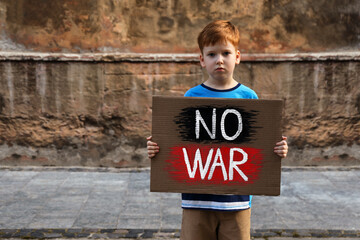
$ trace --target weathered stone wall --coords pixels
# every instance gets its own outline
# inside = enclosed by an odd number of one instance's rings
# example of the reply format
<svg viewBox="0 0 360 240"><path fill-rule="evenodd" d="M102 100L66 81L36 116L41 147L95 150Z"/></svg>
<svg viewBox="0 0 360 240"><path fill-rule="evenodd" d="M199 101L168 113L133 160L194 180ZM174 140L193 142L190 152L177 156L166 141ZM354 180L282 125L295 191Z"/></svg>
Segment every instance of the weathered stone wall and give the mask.
<svg viewBox="0 0 360 240"><path fill-rule="evenodd" d="M186 88L202 80L201 68L197 64L189 63L129 63L125 62L117 63L49 62L0 62L0 97L1 101L0 116L0 164L43 165L124 166L149 166L145 152L145 136L150 135L151 119L151 98L153 94L182 95Z"/></svg>
<svg viewBox="0 0 360 240"><path fill-rule="evenodd" d="M359 14L360 4L358 0L243 0L213 0L209 1L197 0L95 0L38 0L34 1L26 0L0 0L0 50L5 51L12 50L49 52L95 52L114 51L137 52L170 52L174 53L193 52L197 51L196 37L202 28L213 19L229 19L241 30L240 51L245 52L310 52L347 50L358 51L360 44L360 18Z"/></svg>
<svg viewBox="0 0 360 240"><path fill-rule="evenodd" d="M150 162L146 158L145 137L151 134L151 97L155 94L181 96L187 89L200 83L206 78L196 58L160 58L156 60L114 62L32 61L0 61L0 165L67 165L128 167L133 166L148 166ZM261 99L285 99L283 133L288 136L291 149L289 157L283 162L288 165L350 165L359 164L360 140L360 60L303 61L299 59L287 61L245 61L235 70L235 78L256 91Z"/></svg>

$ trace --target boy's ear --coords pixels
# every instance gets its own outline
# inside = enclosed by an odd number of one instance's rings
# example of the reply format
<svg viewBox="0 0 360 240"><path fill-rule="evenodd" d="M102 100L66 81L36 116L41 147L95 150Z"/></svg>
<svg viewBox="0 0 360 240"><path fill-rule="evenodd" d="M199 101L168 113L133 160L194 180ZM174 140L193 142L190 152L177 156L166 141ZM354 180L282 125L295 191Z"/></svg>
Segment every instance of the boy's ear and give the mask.
<svg viewBox="0 0 360 240"><path fill-rule="evenodd" d="M239 64L241 60L241 54L239 50L237 50L236 53L236 62L234 63Z"/></svg>
<svg viewBox="0 0 360 240"><path fill-rule="evenodd" d="M201 53L199 57L201 66L204 67L205 67L205 64L204 59L202 53Z"/></svg>

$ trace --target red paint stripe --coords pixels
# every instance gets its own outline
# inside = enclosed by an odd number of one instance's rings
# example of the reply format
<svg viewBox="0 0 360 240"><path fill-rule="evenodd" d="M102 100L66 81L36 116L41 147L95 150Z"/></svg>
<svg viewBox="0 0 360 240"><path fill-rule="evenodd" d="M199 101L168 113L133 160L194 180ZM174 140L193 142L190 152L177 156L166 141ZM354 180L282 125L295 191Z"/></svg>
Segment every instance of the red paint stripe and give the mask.
<svg viewBox="0 0 360 240"><path fill-rule="evenodd" d="M251 148L247 147L242 147L238 145L206 145L192 144L190 145L172 147L170 155L167 161L168 165L165 169L170 175L174 179L179 182L185 183L191 185L195 184L214 185L227 185L232 184L236 185L251 184L255 182L259 177L263 162L263 158L262 149ZM186 149L189 159L191 170L193 170L195 154L197 149L200 149L203 166L205 166L210 149L213 148L214 150L209 168L204 179L201 179L199 168L199 165L197 169L194 178L190 178L185 161L183 150L184 147ZM239 169L245 174L248 179L246 182L234 168L233 175L233 180L229 180L230 150L232 148L241 148L248 156L248 160L244 164L238 165ZM224 180L224 177L221 166L217 166L214 171L212 178L208 179L211 167L213 164L215 155L218 148L220 149L227 176L227 180ZM234 152L234 161L240 161L243 159L243 155L238 152ZM216 162L220 162L219 158Z"/></svg>

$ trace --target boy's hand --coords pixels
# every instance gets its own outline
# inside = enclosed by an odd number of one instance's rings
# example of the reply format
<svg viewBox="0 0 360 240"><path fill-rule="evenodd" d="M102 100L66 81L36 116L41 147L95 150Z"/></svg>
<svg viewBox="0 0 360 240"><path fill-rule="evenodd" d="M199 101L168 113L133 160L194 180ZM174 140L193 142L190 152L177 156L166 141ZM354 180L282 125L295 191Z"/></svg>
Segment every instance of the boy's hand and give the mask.
<svg viewBox="0 0 360 240"><path fill-rule="evenodd" d="M282 158L285 158L287 156L288 150L287 137L283 136L282 137L282 141L281 141L277 143L276 142L276 147L274 147L274 151L276 154Z"/></svg>
<svg viewBox="0 0 360 240"><path fill-rule="evenodd" d="M158 147L157 143L151 141L152 137L153 136L150 136L146 139L148 140L147 143L148 156L149 158L153 158L159 151L159 145Z"/></svg>

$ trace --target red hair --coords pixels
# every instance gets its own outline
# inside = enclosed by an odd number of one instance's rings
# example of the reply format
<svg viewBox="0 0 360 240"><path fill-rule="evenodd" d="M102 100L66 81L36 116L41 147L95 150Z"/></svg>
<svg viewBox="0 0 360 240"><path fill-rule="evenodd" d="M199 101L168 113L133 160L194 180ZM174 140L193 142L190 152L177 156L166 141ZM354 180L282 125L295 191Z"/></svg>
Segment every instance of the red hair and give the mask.
<svg viewBox="0 0 360 240"><path fill-rule="evenodd" d="M217 20L208 24L200 33L198 37L198 44L201 51L202 53L205 46L210 46L214 45L218 43L224 43L228 42L232 44L235 48L236 49L238 49L239 42L240 36L239 30L230 22L225 20Z"/></svg>

